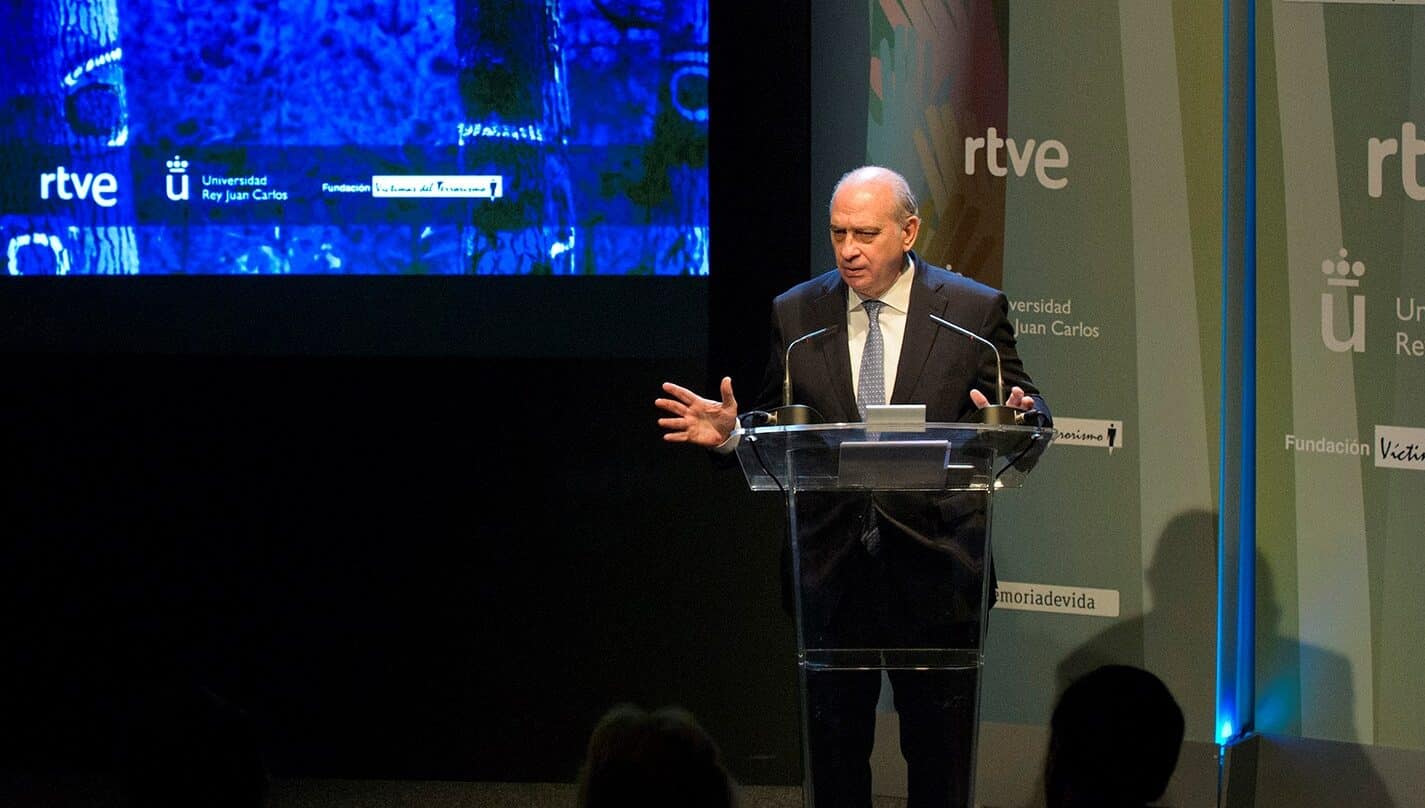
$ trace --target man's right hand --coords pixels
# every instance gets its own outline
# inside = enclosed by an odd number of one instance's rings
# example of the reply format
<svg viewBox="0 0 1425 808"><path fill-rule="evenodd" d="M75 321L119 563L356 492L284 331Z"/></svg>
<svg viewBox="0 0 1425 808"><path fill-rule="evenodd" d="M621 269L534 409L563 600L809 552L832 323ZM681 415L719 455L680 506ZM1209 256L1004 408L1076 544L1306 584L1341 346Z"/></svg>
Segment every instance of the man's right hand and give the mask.
<svg viewBox="0 0 1425 808"><path fill-rule="evenodd" d="M672 442L684 442L708 448L716 447L728 439L737 426L738 406L734 396L730 377L723 377L720 387L721 401L702 398L686 388L666 381L661 387L670 398L657 398L654 404L674 417L661 417L657 424L665 429L664 440Z"/></svg>

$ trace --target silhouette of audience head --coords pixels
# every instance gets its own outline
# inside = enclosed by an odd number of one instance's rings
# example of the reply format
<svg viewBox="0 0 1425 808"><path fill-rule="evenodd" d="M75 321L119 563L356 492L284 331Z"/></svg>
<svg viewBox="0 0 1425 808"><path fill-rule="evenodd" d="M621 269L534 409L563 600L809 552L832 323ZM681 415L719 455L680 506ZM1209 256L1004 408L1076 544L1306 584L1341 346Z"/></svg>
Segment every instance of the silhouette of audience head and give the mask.
<svg viewBox="0 0 1425 808"><path fill-rule="evenodd" d="M578 780L578 808L647 808L676 805L688 808L736 808L736 785L724 766L716 743L687 710L670 706L650 712L633 705L619 704L604 714L592 732Z"/></svg>
<svg viewBox="0 0 1425 808"><path fill-rule="evenodd" d="M260 808L267 804L269 781L256 734L245 711L203 687L194 685L158 686L137 697L131 707L121 751L120 772L125 805L131 808L189 808L201 805L210 808Z"/></svg>
<svg viewBox="0 0 1425 808"><path fill-rule="evenodd" d="M1133 666L1105 664L1073 681L1060 696L1051 720L1051 734L1045 770L1045 790L1048 808L1142 808L1163 795L1176 766L1185 730L1183 711L1164 683L1152 673Z"/></svg>

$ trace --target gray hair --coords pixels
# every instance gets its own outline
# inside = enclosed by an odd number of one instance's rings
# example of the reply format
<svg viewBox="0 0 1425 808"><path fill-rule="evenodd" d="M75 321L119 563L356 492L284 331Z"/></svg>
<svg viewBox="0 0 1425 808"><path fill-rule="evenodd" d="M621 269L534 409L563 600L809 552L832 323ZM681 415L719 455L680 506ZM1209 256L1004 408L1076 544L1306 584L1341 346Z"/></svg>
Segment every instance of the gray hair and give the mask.
<svg viewBox="0 0 1425 808"><path fill-rule="evenodd" d="M918 204L915 196L904 177L891 169L875 165L866 165L851 170L842 175L833 189L832 201L846 183L879 182L890 185L896 202L900 223L905 223L910 217L918 215Z"/></svg>

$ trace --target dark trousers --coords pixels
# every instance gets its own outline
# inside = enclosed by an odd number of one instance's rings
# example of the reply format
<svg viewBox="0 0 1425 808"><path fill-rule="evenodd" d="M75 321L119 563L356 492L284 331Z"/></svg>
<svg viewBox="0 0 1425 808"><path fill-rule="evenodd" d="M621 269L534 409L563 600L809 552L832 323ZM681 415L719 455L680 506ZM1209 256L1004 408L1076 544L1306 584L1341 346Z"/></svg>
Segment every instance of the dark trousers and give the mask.
<svg viewBox="0 0 1425 808"><path fill-rule="evenodd" d="M892 523L869 511L862 521L868 535L853 527L849 546L832 567L820 566L826 574L803 580L803 618L808 648L978 649L981 639L979 608L982 576L963 562L967 555L936 519L911 509L922 518ZM976 670L888 670L900 726L900 751L907 763L909 808L967 808L976 724ZM882 679L880 670L808 670L806 674L807 742L815 808L869 808L871 801L870 755L874 746L876 713ZM931 526L916 534L905 531L903 526L924 523Z"/></svg>
<svg viewBox="0 0 1425 808"><path fill-rule="evenodd" d="M968 808L968 787L975 730L975 671L888 671L900 724L900 747L908 769L908 808ZM871 773L869 759L874 743L876 707L881 685L880 671L808 671L806 692L811 776L816 808L868 808L871 804Z"/></svg>

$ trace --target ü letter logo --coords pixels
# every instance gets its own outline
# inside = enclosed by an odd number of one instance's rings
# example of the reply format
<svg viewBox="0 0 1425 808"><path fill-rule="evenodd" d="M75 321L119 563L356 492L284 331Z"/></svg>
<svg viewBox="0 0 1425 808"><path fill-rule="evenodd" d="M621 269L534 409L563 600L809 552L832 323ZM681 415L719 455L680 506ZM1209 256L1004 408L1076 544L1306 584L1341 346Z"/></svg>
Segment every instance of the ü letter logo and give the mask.
<svg viewBox="0 0 1425 808"><path fill-rule="evenodd" d="M189 177L186 172L189 162L176 154L172 159L167 161L168 174L166 176L166 195L170 201L183 201L189 199ZM175 179L180 180L177 189L175 189Z"/></svg>
<svg viewBox="0 0 1425 808"><path fill-rule="evenodd" d="M1335 352L1355 351L1362 354L1365 350L1365 296L1349 292L1358 287L1366 269L1362 261L1347 262L1347 249L1342 248L1339 252L1339 260L1325 259L1321 266L1330 289L1321 295L1321 336L1326 347ZM1335 307L1337 296L1334 287L1341 287L1351 304L1350 311L1346 316L1349 335L1345 340L1337 338Z"/></svg>

